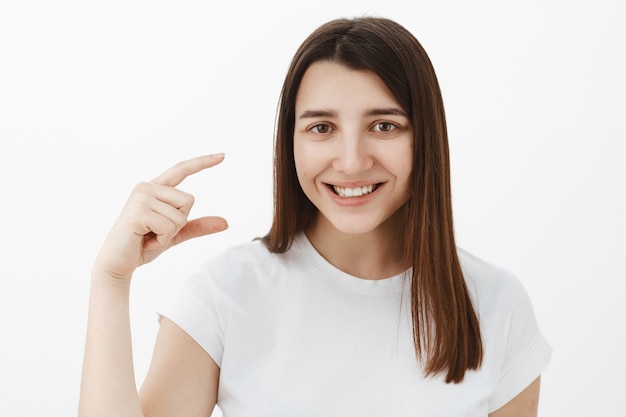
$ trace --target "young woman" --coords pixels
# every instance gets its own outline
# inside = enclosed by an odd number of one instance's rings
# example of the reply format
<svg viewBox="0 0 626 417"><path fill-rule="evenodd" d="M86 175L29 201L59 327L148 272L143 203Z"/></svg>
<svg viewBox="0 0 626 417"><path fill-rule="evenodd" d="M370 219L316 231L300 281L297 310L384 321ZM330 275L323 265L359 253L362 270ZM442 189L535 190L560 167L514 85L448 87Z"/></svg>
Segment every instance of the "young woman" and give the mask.
<svg viewBox="0 0 626 417"><path fill-rule="evenodd" d="M223 218L207 217L187 221L194 198L176 188L186 177L222 162L223 155L208 155L180 163L152 181L137 185L94 264L80 409L80 416L209 416L217 402L225 416L469 416L516 417L536 416L540 375L550 359L550 348L537 327L526 292L514 277L456 248L453 235L447 135L441 95L432 65L418 41L399 24L383 19L334 20L318 28L296 52L283 87L278 118L275 157L275 212L271 231L263 238L232 248L208 261L189 280L172 303L161 310L162 320L151 367L138 394L133 373L127 298L133 271L170 247L188 239L224 230L227 226Z"/></svg>

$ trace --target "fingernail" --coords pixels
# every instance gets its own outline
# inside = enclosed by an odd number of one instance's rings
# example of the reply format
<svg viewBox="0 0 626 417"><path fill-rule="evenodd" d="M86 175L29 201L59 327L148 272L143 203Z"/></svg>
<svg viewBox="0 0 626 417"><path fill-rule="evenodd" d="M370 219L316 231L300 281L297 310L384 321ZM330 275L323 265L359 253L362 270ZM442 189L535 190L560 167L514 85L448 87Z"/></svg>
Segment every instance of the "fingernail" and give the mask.
<svg viewBox="0 0 626 417"><path fill-rule="evenodd" d="M225 153L217 153L213 154L209 155L209 156L214 158L216 159L220 159L225 157Z"/></svg>

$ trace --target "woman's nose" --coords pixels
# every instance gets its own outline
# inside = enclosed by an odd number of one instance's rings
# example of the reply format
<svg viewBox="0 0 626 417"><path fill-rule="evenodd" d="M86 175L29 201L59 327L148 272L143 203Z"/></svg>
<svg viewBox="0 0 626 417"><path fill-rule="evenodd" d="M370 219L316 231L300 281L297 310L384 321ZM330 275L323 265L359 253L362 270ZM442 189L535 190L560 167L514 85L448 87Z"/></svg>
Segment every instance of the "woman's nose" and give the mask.
<svg viewBox="0 0 626 417"><path fill-rule="evenodd" d="M333 167L336 171L341 172L347 175L354 175L371 169L374 164L374 159L371 153L367 142L367 138L360 134L347 132L342 134L336 144L336 153L334 159Z"/></svg>

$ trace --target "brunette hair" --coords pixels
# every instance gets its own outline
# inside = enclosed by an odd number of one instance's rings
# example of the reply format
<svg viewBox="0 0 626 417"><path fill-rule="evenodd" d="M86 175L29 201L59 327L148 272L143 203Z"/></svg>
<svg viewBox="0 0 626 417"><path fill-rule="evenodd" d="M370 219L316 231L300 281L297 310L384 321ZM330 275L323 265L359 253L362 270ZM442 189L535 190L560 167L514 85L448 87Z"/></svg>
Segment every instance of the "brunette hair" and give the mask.
<svg viewBox="0 0 626 417"><path fill-rule="evenodd" d="M409 116L414 133L412 187L409 199L403 208L405 215L405 232L399 247L407 265L412 265L411 286L411 305L414 341L418 360L423 363L426 376L446 372L445 382L461 382L467 370L479 369L482 361L483 350L478 320L461 270L454 238L452 217L448 141L443 102L435 72L425 51L412 34L399 24L387 19L366 17L353 19L337 19L322 25L307 38L297 51L291 63L282 89L276 127L274 172L275 180L274 218L270 231L263 239L269 250L278 253L286 251L297 234L307 228L315 218L317 210L304 194L297 179L293 150L296 96L304 73L312 63L320 61L334 62L355 70L370 70L381 78Z"/></svg>

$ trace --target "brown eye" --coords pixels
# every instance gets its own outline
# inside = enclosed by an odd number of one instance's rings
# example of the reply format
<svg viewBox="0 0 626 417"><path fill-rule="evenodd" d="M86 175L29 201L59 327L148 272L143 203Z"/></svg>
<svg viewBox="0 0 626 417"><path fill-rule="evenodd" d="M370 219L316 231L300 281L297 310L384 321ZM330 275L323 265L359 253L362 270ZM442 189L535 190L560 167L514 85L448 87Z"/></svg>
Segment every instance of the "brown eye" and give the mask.
<svg viewBox="0 0 626 417"><path fill-rule="evenodd" d="M314 133L325 134L331 132L331 129L329 125L325 124L320 124L313 126L311 129L311 131L316 132Z"/></svg>
<svg viewBox="0 0 626 417"><path fill-rule="evenodd" d="M374 130L378 132L390 132L396 129L398 127L392 123L388 122L379 122L381 123L377 123L374 127Z"/></svg>

